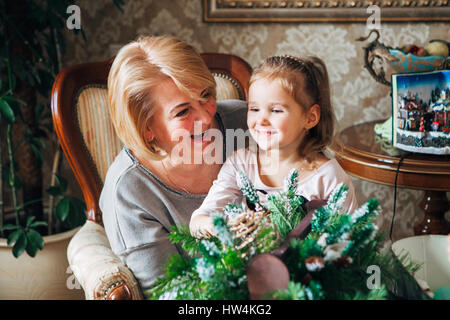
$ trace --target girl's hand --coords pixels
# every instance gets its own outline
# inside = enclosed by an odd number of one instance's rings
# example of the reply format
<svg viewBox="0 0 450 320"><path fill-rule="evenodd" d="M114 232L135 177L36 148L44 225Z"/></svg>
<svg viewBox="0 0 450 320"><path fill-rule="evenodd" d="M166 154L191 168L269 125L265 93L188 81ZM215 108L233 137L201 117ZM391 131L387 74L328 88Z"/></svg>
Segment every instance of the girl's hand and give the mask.
<svg viewBox="0 0 450 320"><path fill-rule="evenodd" d="M213 220L211 216L200 214L202 215L198 215L191 219L190 224L190 231L192 236L198 239L205 238L209 238L215 235L215 228L213 224Z"/></svg>

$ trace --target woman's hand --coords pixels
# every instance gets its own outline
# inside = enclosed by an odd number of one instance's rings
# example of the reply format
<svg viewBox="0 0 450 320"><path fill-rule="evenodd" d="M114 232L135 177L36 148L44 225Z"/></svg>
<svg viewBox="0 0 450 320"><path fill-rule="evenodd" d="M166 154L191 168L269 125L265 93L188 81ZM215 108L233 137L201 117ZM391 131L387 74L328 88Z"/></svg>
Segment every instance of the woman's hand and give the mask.
<svg viewBox="0 0 450 320"><path fill-rule="evenodd" d="M215 228L213 224L213 218L207 215L201 214L192 218L189 225L191 234L194 237L198 239L205 238L210 238L210 237L215 235Z"/></svg>

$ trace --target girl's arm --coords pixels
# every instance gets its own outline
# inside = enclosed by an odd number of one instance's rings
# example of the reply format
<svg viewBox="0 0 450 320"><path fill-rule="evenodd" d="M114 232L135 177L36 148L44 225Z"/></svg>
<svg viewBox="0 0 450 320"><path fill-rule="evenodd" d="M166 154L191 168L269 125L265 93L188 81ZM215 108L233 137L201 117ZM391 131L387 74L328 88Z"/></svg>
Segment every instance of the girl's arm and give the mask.
<svg viewBox="0 0 450 320"><path fill-rule="evenodd" d="M233 203L242 197L241 192L237 184L237 176L241 166L236 166L236 152L229 158L228 158L222 167L217 177L202 204L198 209L193 212L190 222L190 230L192 235L197 237L206 236L210 236L214 234L214 228L211 215L215 213L223 214L223 209L227 203Z"/></svg>
<svg viewBox="0 0 450 320"><path fill-rule="evenodd" d="M211 216L204 214L198 214L195 216L191 217L189 228L190 228L191 235L197 238L208 238L214 235L214 229L213 220Z"/></svg>

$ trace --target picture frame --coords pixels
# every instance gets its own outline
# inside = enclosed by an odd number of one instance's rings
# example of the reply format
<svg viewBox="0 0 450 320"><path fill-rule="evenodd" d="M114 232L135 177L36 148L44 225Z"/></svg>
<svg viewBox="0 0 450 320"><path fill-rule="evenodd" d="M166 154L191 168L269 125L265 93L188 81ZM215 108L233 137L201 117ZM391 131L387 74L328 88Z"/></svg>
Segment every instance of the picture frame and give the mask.
<svg viewBox="0 0 450 320"><path fill-rule="evenodd" d="M203 22L365 22L374 13L367 8L371 6L376 6L380 8L379 14L381 22L450 22L450 13L449 0L286 0L282 1L278 0L203 0Z"/></svg>

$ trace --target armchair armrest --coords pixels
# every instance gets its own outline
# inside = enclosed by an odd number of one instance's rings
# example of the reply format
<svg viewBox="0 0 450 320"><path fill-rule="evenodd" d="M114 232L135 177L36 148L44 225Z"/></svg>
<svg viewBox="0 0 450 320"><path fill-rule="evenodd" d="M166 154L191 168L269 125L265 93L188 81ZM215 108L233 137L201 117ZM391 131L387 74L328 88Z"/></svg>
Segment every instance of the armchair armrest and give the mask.
<svg viewBox="0 0 450 320"><path fill-rule="evenodd" d="M67 251L67 255L70 266L76 278L79 282L84 290L86 299L91 300L121 300L130 299L137 300L143 298L139 285L131 271L112 251L103 226L92 221L88 220L74 236L70 242Z"/></svg>

